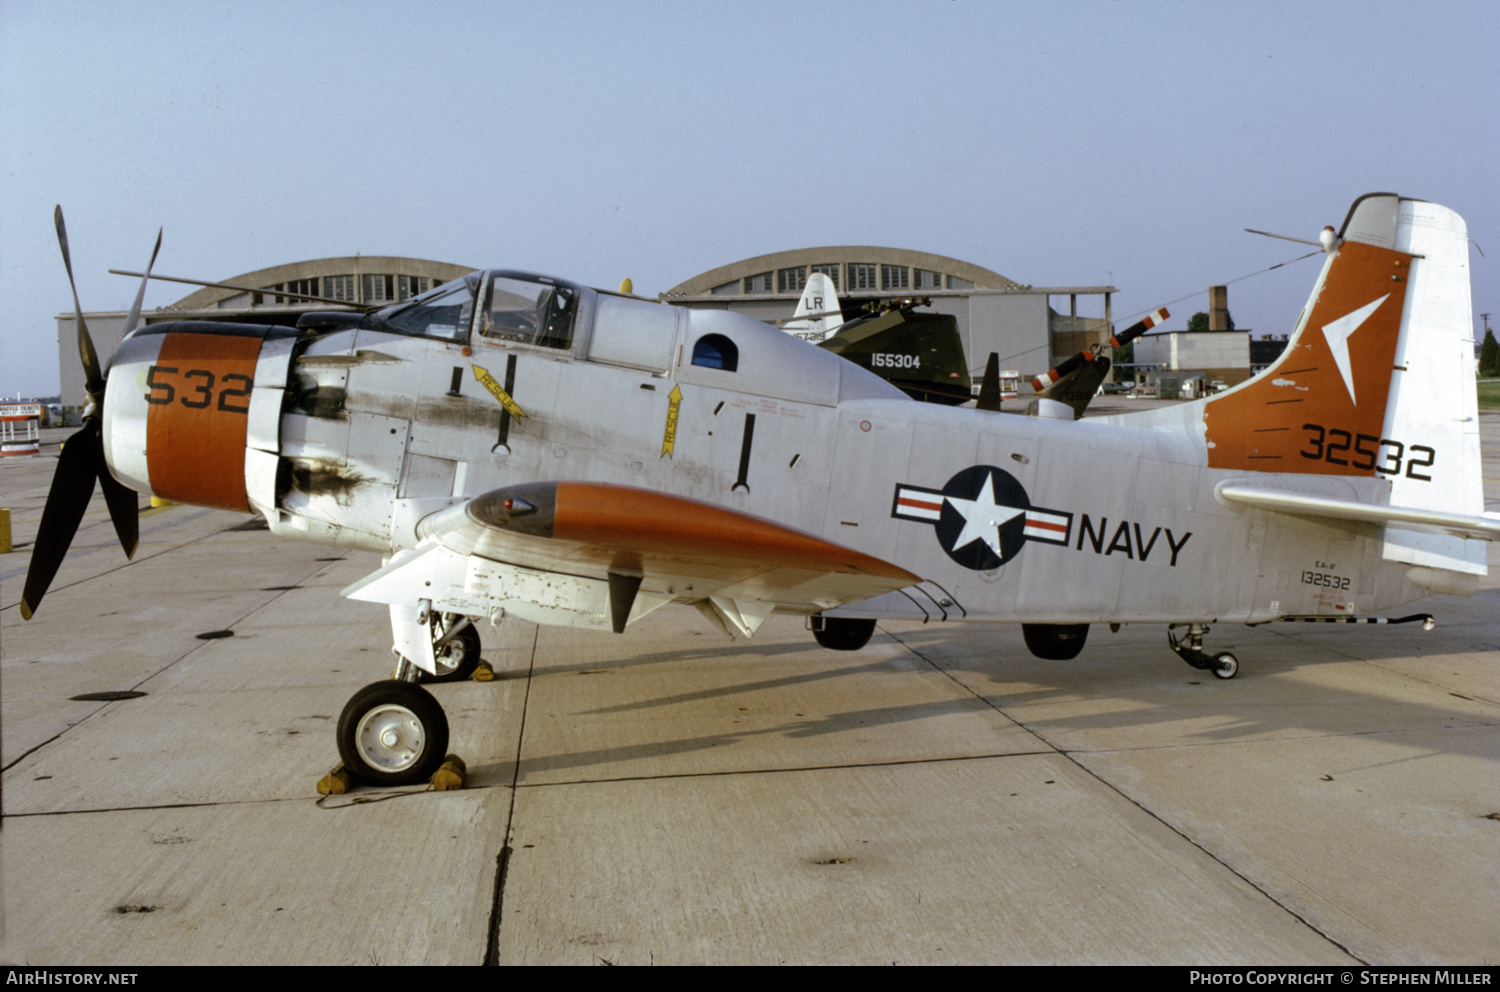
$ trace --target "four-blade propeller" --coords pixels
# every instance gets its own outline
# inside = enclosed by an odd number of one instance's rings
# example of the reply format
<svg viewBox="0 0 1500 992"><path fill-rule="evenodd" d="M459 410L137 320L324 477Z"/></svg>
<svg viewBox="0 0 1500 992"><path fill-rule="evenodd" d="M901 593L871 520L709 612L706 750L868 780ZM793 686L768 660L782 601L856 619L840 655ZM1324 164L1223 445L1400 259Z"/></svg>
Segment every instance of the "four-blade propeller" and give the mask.
<svg viewBox="0 0 1500 992"><path fill-rule="evenodd" d="M102 416L108 372L101 364L84 319L75 284L62 210L59 205L54 213L57 235L74 298L80 360L84 370L87 399L82 428L64 442L43 513L19 607L23 619L30 620L55 576L92 497L96 478L101 486L114 528L127 557L133 556L138 542L138 495L118 482L112 475L103 455ZM128 335L137 324L147 282L143 278L122 334ZM160 230L146 273L150 273L161 244Z"/></svg>

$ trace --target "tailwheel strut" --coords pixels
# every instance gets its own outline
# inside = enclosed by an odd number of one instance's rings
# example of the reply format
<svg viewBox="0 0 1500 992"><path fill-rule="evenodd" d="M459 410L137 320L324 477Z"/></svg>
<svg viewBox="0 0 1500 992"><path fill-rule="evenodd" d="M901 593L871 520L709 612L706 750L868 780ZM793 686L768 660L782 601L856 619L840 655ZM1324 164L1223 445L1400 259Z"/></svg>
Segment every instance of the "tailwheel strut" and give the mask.
<svg viewBox="0 0 1500 992"><path fill-rule="evenodd" d="M1197 669L1211 671L1216 678L1227 680L1234 677L1238 669L1238 662L1234 655L1226 652L1211 656L1202 650L1203 637L1211 630L1208 626L1197 623L1189 623L1187 633L1180 642L1171 631L1180 624L1169 625L1168 632L1169 645L1186 663Z"/></svg>

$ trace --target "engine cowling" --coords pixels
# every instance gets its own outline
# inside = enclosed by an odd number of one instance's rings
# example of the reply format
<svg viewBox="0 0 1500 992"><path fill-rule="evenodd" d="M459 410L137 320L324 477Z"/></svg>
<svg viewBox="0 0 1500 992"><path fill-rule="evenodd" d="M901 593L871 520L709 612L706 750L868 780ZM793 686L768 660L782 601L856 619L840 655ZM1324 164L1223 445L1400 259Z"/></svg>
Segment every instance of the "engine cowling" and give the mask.
<svg viewBox="0 0 1500 992"><path fill-rule="evenodd" d="M185 320L142 327L122 341L112 361L104 400L103 441L105 458L114 477L130 488L181 503L243 511L274 507L279 421L296 329L285 327Z"/></svg>

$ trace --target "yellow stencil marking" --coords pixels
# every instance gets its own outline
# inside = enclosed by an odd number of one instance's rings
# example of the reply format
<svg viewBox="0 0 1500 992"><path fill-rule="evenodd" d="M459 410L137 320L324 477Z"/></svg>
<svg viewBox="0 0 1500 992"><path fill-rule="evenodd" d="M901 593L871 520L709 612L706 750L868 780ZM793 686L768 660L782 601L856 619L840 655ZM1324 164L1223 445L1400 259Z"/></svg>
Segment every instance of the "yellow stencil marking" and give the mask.
<svg viewBox="0 0 1500 992"><path fill-rule="evenodd" d="M524 419L526 414L487 369L476 365L470 365L476 378L501 404L513 417Z"/></svg>
<svg viewBox="0 0 1500 992"><path fill-rule="evenodd" d="M665 424L662 449L659 457L664 456L672 458L677 430L681 397L680 387L675 385L669 396L669 407Z"/></svg>

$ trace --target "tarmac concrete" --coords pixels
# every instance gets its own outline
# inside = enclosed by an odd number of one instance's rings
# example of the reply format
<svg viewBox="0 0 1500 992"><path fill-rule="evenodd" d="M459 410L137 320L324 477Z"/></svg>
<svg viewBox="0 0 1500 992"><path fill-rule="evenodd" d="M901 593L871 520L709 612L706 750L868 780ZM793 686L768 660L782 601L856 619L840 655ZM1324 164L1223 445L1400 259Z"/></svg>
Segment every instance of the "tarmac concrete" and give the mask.
<svg viewBox="0 0 1500 992"><path fill-rule="evenodd" d="M15 609L62 432L45 432L42 457L0 459L0 506L11 508L16 551L0 556L1 962L38 964L451 963L1488 963L1500 958L1500 548L1475 598L1434 597L1411 608L1438 616L1436 630L1308 625L1216 626L1208 644L1240 657L1238 678L1224 683L1177 661L1158 626L1096 627L1077 661L1034 660L1012 626L885 624L858 654L819 650L797 618L772 617L753 640L728 642L691 610L662 609L620 636L508 623L480 628L497 681L434 686L471 775L463 792L359 791L319 803L313 785L337 760L332 726L355 689L390 673L389 630L383 608L339 599L338 590L379 564L373 556L276 540L244 515L177 506L143 513L141 551L126 564L98 496L52 589L29 624ZM1500 414L1483 414L1487 508L1500 508ZM70 698L99 690L146 693L110 703Z"/></svg>

